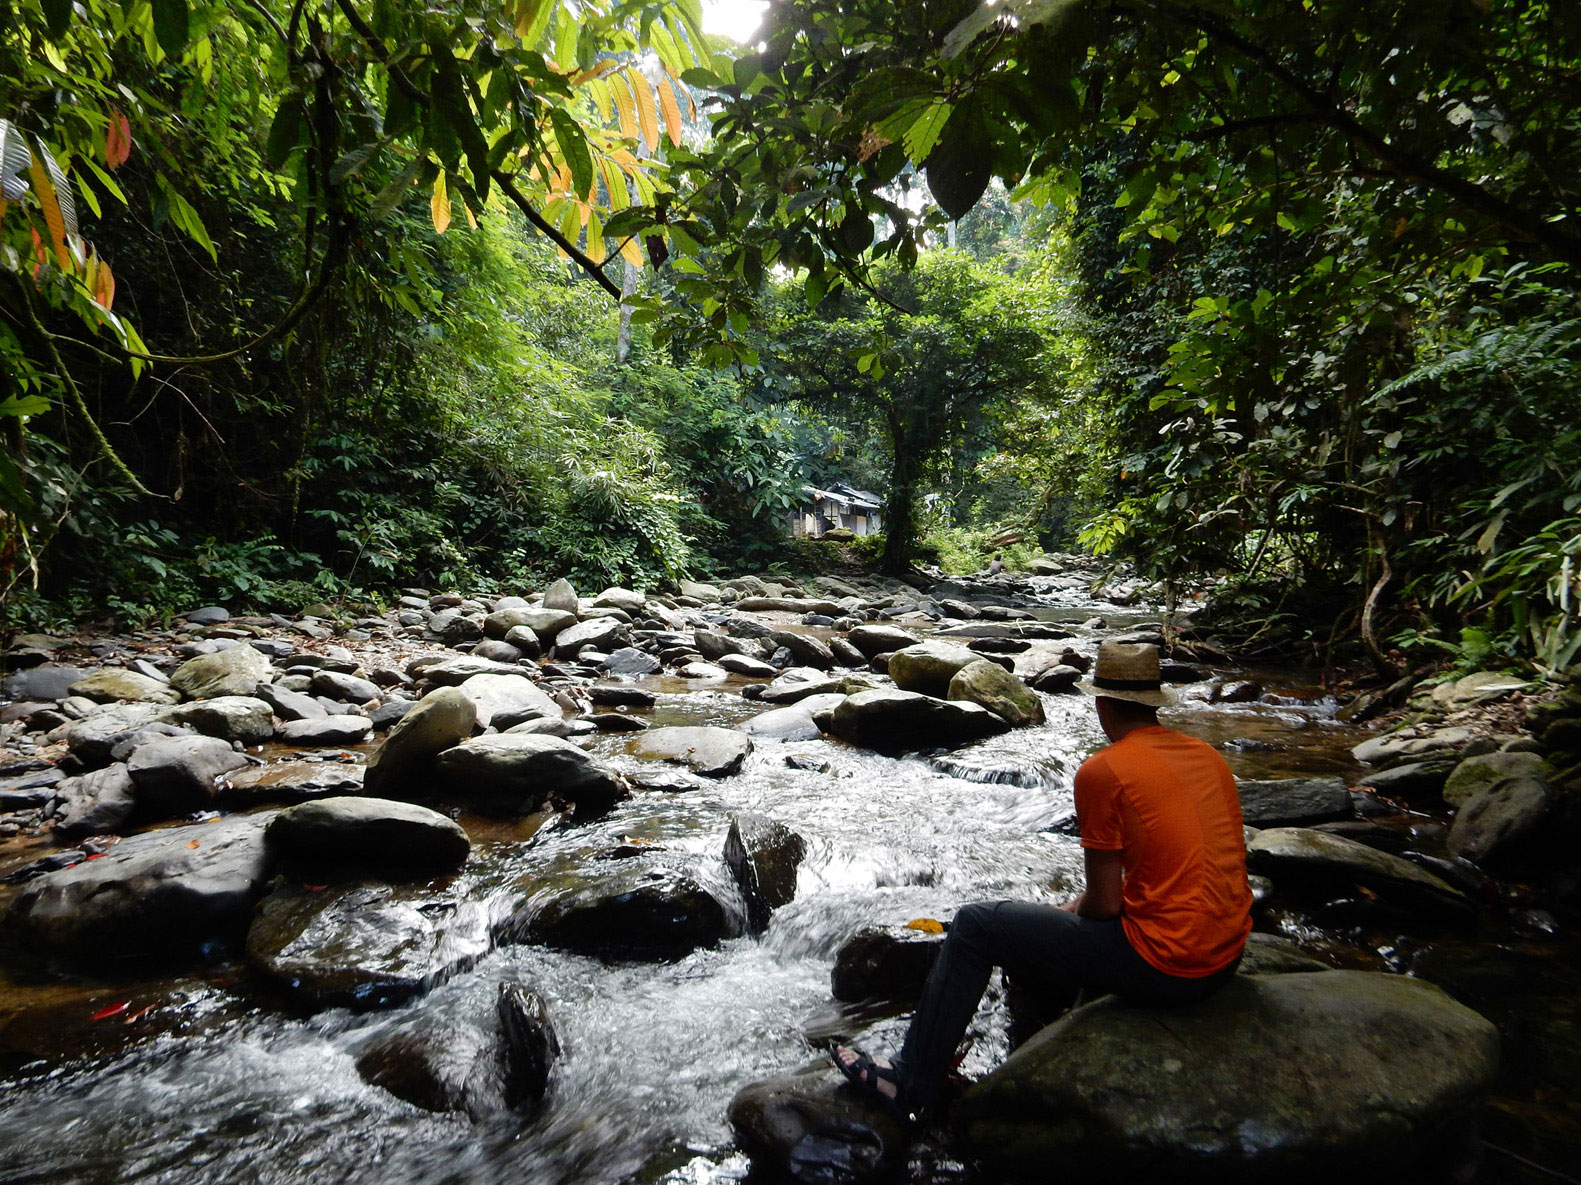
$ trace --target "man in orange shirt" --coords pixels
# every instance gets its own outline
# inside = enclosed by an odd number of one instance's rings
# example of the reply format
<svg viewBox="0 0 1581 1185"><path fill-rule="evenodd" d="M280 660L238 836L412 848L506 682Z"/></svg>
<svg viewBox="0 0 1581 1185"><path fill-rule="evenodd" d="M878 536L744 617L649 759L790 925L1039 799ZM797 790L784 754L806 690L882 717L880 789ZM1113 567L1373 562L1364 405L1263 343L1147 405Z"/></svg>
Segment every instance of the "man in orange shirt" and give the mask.
<svg viewBox="0 0 1581 1185"><path fill-rule="evenodd" d="M1082 993L1113 993L1143 1005L1178 1005L1204 999L1233 976L1251 925L1241 810L1233 776L1213 747L1159 725L1156 710L1172 700L1161 684L1158 651L1152 645L1101 644L1092 679L1080 686L1095 699L1099 722L1111 744L1087 760L1076 774L1074 788L1087 883L1082 894L1060 906L1012 901L974 903L958 910L913 1019L901 1054L892 1064L841 1045L832 1049L836 1064L859 1089L875 1095L911 1116L932 1104L995 965L1067 1007Z"/></svg>

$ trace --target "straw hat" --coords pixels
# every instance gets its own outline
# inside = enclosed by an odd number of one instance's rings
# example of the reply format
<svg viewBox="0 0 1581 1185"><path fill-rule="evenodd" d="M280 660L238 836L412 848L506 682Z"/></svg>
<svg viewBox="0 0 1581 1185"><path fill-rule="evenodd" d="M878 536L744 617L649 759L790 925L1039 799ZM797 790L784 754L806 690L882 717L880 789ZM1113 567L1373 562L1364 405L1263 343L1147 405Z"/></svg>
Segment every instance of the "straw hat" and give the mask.
<svg viewBox="0 0 1581 1185"><path fill-rule="evenodd" d="M1089 695L1120 699L1155 707L1167 706L1175 702L1174 694L1163 688L1160 675L1159 651L1155 645L1102 642L1099 647L1091 678L1077 684L1078 688Z"/></svg>

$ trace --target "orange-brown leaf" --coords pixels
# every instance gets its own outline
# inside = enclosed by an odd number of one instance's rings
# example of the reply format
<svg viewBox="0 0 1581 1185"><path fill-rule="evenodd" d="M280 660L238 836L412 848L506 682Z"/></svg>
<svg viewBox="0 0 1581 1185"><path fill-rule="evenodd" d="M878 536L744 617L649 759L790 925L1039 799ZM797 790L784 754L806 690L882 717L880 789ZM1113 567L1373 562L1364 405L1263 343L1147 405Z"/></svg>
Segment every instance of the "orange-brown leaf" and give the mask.
<svg viewBox="0 0 1581 1185"><path fill-rule="evenodd" d="M681 144L683 121L670 78L661 78L658 88L658 97L668 134L673 145Z"/></svg>
<svg viewBox="0 0 1581 1185"><path fill-rule="evenodd" d="M446 175L441 171L435 182L431 199L431 215L434 228L438 234L444 234L450 224L451 218L451 205L448 193Z"/></svg>
<svg viewBox="0 0 1581 1185"><path fill-rule="evenodd" d="M638 135L635 101L628 76L626 80L615 78L611 79L610 86L616 107L622 136L634 140Z"/></svg>
<svg viewBox="0 0 1581 1185"><path fill-rule="evenodd" d="M107 311L112 309L116 290L116 282L110 267L107 262L100 260L97 277L93 292L95 301Z"/></svg>
<svg viewBox="0 0 1581 1185"><path fill-rule="evenodd" d="M40 156L35 151L30 167L30 174L35 194L40 202L46 225L49 231L58 264L63 271L70 269L70 256L67 244L64 217L54 184Z"/></svg>
<svg viewBox="0 0 1581 1185"><path fill-rule="evenodd" d="M104 151L105 159L109 168L114 170L129 159L132 147L131 129L128 118L116 108L111 114L107 130Z"/></svg>
<svg viewBox="0 0 1581 1185"><path fill-rule="evenodd" d="M926 933L935 934L943 933L945 929L944 925L936 919L928 918L920 918L909 921L904 927Z"/></svg>
<svg viewBox="0 0 1581 1185"><path fill-rule="evenodd" d="M656 151L659 143L657 110L654 92L652 86L640 71L633 69L628 74L636 101L636 110L644 140L651 152Z"/></svg>

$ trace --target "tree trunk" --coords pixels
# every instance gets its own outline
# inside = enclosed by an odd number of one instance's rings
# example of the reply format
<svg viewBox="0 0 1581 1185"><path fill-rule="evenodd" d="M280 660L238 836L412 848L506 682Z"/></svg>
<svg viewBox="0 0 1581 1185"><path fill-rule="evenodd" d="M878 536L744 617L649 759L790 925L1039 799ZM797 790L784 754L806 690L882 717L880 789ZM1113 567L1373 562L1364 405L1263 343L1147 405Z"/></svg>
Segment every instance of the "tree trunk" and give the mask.
<svg viewBox="0 0 1581 1185"><path fill-rule="evenodd" d="M910 435L898 416L892 413L888 417L892 451L884 547L880 563L881 570L887 574L899 576L909 572L916 533L916 498L921 475L918 455L911 445Z"/></svg>
<svg viewBox="0 0 1581 1185"><path fill-rule="evenodd" d="M619 309L619 324L615 352L615 360L617 364L625 364L630 355L632 343L632 326L631 322L632 308L627 299L637 293L640 269L626 261L621 291L622 299Z"/></svg>

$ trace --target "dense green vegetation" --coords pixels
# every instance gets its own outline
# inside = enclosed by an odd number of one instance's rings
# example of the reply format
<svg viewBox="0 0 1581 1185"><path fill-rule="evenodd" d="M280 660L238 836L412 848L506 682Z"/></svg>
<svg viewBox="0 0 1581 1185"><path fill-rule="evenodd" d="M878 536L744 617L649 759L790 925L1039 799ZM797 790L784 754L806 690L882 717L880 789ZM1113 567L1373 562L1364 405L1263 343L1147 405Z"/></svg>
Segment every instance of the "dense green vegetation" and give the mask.
<svg viewBox="0 0 1581 1185"><path fill-rule="evenodd" d="M70 613L156 614L206 599L307 602L402 586L573 577L638 583L805 561L781 539L802 483L849 480L885 493L892 527L872 560L896 572L919 556L976 566L1002 545L1084 547L1130 560L1173 589L1215 582L1218 612L1257 645L1330 657L1352 644L1383 674L1458 650L1561 668L1581 651L1581 318L1574 313L1581 239L1581 10L1518 0L1303 4L1272 0L1009 0L774 4L756 45L734 48L704 35L697 3L350 0L20 0L0 16L0 251L1 572L12 622Z"/></svg>

